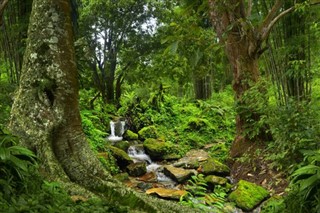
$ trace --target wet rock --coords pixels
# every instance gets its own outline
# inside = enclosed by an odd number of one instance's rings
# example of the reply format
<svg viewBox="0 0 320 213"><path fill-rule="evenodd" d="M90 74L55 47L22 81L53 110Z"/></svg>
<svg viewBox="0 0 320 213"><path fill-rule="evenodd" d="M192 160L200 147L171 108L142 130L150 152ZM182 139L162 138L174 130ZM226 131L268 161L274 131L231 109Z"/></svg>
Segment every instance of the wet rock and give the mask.
<svg viewBox="0 0 320 213"><path fill-rule="evenodd" d="M108 148L110 149L112 156L116 159L117 163L118 166L122 169L129 165L129 164L133 163L132 159L130 158L126 152L118 148L113 146L109 146Z"/></svg>
<svg viewBox="0 0 320 213"><path fill-rule="evenodd" d="M137 184L137 187L143 191L145 191L153 187L151 183L147 183L141 182Z"/></svg>
<svg viewBox="0 0 320 213"><path fill-rule="evenodd" d="M190 170L187 170L180 168L175 167L171 165L166 165L168 166L164 166L163 170L164 174L176 181L176 182L181 183L185 182L188 179L193 175L195 174L195 172Z"/></svg>
<svg viewBox="0 0 320 213"><path fill-rule="evenodd" d="M126 130L124 134L123 133L123 138L127 140L138 140L139 137L137 133L134 133L134 132L130 130Z"/></svg>
<svg viewBox="0 0 320 213"><path fill-rule="evenodd" d="M145 127L138 131L138 135L139 139L144 139L153 138L155 139L159 137L156 127L152 125L153 126L149 126Z"/></svg>
<svg viewBox="0 0 320 213"><path fill-rule="evenodd" d="M147 173L137 179L140 181L149 182L155 182L157 181L157 177L155 173L156 172L149 172Z"/></svg>
<svg viewBox="0 0 320 213"><path fill-rule="evenodd" d="M154 139L149 138L144 141L143 145L146 152L151 158L151 159L160 160L164 160L164 156L168 156L167 157L176 153L177 151L177 149L174 144L155 139Z"/></svg>
<svg viewBox="0 0 320 213"><path fill-rule="evenodd" d="M230 168L226 165L213 158L210 158L206 161L208 162L203 163L201 168L201 172L206 175L229 175L230 171Z"/></svg>
<svg viewBox="0 0 320 213"><path fill-rule="evenodd" d="M136 163L131 163L131 164L127 166L127 171L130 176L137 177L144 175L147 171L146 164L145 162L138 162Z"/></svg>
<svg viewBox="0 0 320 213"><path fill-rule="evenodd" d="M234 191L230 193L229 197L229 200L235 202L238 207L246 211L250 211L254 209L257 206L264 200L269 196L269 192L264 188L253 183L244 180L240 180L237 185L237 187Z"/></svg>
<svg viewBox="0 0 320 213"><path fill-rule="evenodd" d="M168 199L179 200L181 196L183 196L188 192L184 190L169 189L163 188L151 188L153 189L148 189L146 192L146 194L151 195L155 195L162 198Z"/></svg>

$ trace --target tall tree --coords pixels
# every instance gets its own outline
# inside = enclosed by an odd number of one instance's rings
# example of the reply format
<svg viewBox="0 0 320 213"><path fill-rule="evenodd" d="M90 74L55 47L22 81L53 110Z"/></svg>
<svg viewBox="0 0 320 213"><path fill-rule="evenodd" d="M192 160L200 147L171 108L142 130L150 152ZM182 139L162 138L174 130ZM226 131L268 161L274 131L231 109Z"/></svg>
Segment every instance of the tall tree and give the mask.
<svg viewBox="0 0 320 213"><path fill-rule="evenodd" d="M86 39L92 55L90 60L88 61L90 69L92 70L94 83L101 94L105 102L115 102L115 92L116 71L119 67L121 52L126 49L136 49L137 45L135 44L143 43L142 37L149 33L145 26L152 14L153 7L150 5L152 1L141 0L135 1L126 1L102 0L96 1L82 0L81 24L80 24L83 35ZM121 81L119 78L118 85Z"/></svg>
<svg viewBox="0 0 320 213"><path fill-rule="evenodd" d="M73 35L71 17L71 5L70 0L33 0L32 11L29 27L27 45L24 59L20 85L15 98L11 113L12 115L10 125L11 129L20 139L22 144L33 150L37 155L41 164L41 170L49 179L62 182L71 192L88 196L97 195L101 196L111 203L117 203L122 206L127 206L139 212L180 212L188 210L166 202L152 199L127 189L111 177L102 167L99 161L89 146L82 130L78 102L78 79L73 43Z"/></svg>
<svg viewBox="0 0 320 213"><path fill-rule="evenodd" d="M253 1L235 0L225 1L209 0L210 13L211 19L220 40L225 46L226 53L233 69L233 87L238 108L236 123L236 136L231 149L231 156L240 156L254 145L253 141L263 140L265 136L263 127L255 133L254 137L250 137L247 133L247 129L254 129L254 124L260 120L261 116L251 105L248 101L253 101L244 98L244 94L257 84L260 76L258 64L258 59L265 50L264 43L269 36L271 29L277 21L287 14L293 11L296 7L292 5L285 10L281 10L283 1L277 0L265 18L260 22L253 25L251 19L253 5Z"/></svg>

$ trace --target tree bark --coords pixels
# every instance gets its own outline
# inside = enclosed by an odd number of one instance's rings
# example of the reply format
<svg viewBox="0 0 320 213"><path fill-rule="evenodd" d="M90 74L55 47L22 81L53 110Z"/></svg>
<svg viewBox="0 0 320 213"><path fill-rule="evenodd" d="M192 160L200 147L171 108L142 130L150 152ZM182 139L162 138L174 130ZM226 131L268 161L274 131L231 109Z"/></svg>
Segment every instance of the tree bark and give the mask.
<svg viewBox="0 0 320 213"><path fill-rule="evenodd" d="M111 203L126 206L140 212L174 212L191 211L171 203L152 199L128 189L115 180L106 172L89 146L82 130L78 102L78 83L73 42L73 34L70 14L71 10L70 0L34 0L28 33L27 46L24 59L20 85L15 97L14 103L12 107L10 126L13 133L19 136L22 144L36 152L40 162L42 173L51 180L63 182L71 193L90 196L97 195L101 196Z"/></svg>

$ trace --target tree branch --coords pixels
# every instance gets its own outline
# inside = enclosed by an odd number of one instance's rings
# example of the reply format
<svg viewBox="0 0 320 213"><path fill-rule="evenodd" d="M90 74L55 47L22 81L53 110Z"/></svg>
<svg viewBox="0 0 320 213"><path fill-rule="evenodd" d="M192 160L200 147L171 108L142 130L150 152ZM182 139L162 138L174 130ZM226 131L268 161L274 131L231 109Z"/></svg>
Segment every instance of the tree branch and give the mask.
<svg viewBox="0 0 320 213"><path fill-rule="evenodd" d="M4 11L5 7L7 6L8 0L2 0L0 3L0 26L1 26L3 21L2 18Z"/></svg>
<svg viewBox="0 0 320 213"><path fill-rule="evenodd" d="M282 17L291 12L295 9L295 6L292 7L284 11L279 14L272 20L271 21L265 28L262 28L261 36L261 40L264 41L268 36L272 28Z"/></svg>
<svg viewBox="0 0 320 213"><path fill-rule="evenodd" d="M279 10L282 4L281 0L277 0L273 7L263 22L260 28L261 41L264 41L268 36L273 26L284 16L296 9L296 7L295 5L283 11L277 15L277 13ZM312 2L311 0L310 6L318 5L320 4L320 0L313 0Z"/></svg>

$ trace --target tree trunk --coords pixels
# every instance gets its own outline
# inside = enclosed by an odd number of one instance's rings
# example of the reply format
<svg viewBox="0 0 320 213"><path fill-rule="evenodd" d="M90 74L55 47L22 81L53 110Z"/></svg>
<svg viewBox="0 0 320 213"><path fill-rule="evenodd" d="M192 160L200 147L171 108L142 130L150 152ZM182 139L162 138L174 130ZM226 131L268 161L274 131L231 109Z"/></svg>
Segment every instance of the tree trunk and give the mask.
<svg viewBox="0 0 320 213"><path fill-rule="evenodd" d="M254 27L248 18L251 14L252 8L252 1L247 3L247 8L244 0L231 0L227 1L209 0L210 14L211 20L219 38L225 47L227 55L233 71L233 87L235 94L235 100L237 104L236 131L236 136L231 148L231 157L235 157L240 156L246 152L252 147L256 146L258 142L263 141L266 136L264 128L255 129L255 123L259 122L261 115L250 104L256 100L250 100L250 103L244 98L244 94L250 90L259 80L259 75L258 60L263 51L262 44L267 39L272 28L277 21L283 16L293 10L293 7L279 13L282 4L280 0L277 0L272 8L262 22ZM247 130L253 130L257 131L253 137L247 134Z"/></svg>
<svg viewBox="0 0 320 213"><path fill-rule="evenodd" d="M25 53L20 86L16 94L11 113L12 115L10 125L12 132L21 138L21 143L35 152L40 160L42 173L52 180L63 182L72 193L90 196L94 194L101 196L111 203L129 207L140 212L180 212L189 210L170 203L153 199L127 189L115 180L106 172L89 146L82 130L78 102L78 85L77 72L74 54L71 18L71 6L69 0L34 0L28 34L27 48Z"/></svg>

